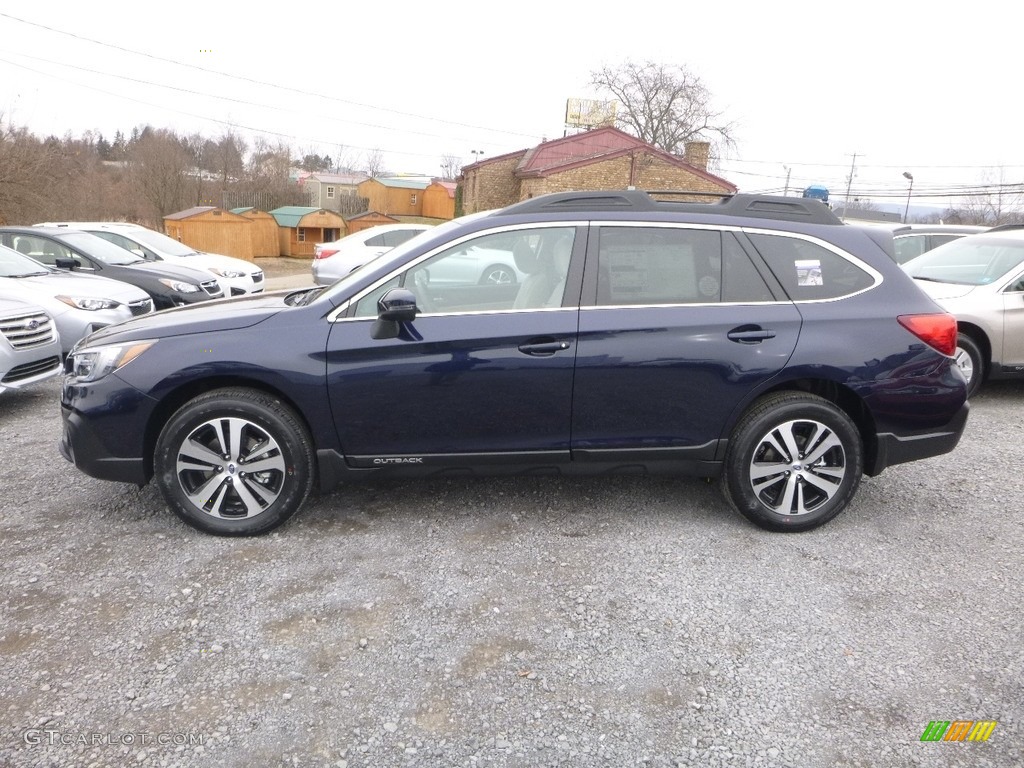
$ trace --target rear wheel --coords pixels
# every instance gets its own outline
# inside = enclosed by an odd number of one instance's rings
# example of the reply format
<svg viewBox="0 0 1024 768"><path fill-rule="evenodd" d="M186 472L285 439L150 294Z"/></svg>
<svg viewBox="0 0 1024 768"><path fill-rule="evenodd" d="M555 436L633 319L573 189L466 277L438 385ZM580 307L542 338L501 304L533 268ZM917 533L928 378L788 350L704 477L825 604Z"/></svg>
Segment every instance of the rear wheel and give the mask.
<svg viewBox="0 0 1024 768"><path fill-rule="evenodd" d="M968 335L960 333L957 339L957 345L954 355L955 361L967 381L967 394L970 398L978 391L985 377L985 362L980 349L976 342Z"/></svg>
<svg viewBox="0 0 1024 768"><path fill-rule="evenodd" d="M262 534L284 523L297 511L313 487L313 461L312 440L294 412L277 399L259 391L231 387L201 395L183 405L165 425L157 441L154 460L156 478L163 495L176 514L190 526L217 535L238 536Z"/></svg>
<svg viewBox="0 0 1024 768"><path fill-rule="evenodd" d="M859 432L848 416L831 402L807 393L786 392L769 395L756 402L739 423L730 440L722 482L723 494L734 508L759 527L774 531L806 531L822 525L840 513L854 496L863 470L863 449Z"/></svg>

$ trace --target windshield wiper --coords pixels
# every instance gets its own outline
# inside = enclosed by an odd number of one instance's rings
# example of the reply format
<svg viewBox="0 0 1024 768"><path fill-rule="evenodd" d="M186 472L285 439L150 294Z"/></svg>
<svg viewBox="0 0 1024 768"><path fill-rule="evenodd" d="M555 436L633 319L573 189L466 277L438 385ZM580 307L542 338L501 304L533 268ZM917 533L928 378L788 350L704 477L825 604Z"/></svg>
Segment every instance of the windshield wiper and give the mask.
<svg viewBox="0 0 1024 768"><path fill-rule="evenodd" d="M25 278L35 276L44 276L51 273L49 272L31 272L33 273L28 273L13 275L7 275L3 276L15 279Z"/></svg>

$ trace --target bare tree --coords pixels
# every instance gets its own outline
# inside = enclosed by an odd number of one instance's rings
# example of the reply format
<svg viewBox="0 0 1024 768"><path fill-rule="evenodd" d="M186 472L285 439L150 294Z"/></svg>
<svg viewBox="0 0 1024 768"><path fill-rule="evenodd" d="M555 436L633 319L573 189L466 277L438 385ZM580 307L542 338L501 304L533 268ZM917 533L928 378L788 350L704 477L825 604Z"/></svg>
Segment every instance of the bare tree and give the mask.
<svg viewBox="0 0 1024 768"><path fill-rule="evenodd" d="M443 179L448 181L452 181L456 179L461 171L462 163L460 158L454 154L449 153L442 156L440 166Z"/></svg>
<svg viewBox="0 0 1024 768"><path fill-rule="evenodd" d="M650 61L637 62L628 60L617 66L606 66L591 73L591 84L614 95L621 107L616 117L617 126L646 142L672 154L683 154L685 142L698 140L710 142L714 148L713 156L720 157L734 147L733 124L724 120L721 113L713 109L711 92L699 77L682 65L668 65Z"/></svg>
<svg viewBox="0 0 1024 768"><path fill-rule="evenodd" d="M1023 218L1021 212L1024 207L1024 183L1007 183L1005 177L1005 169L1000 168L998 174L988 173L984 175L983 182L975 191L963 196L961 204L949 211L950 219L956 219L958 223L995 226L1000 224L1017 223Z"/></svg>
<svg viewBox="0 0 1024 768"><path fill-rule="evenodd" d="M366 153L365 158L365 173L372 178L376 178L385 175L383 153L377 148Z"/></svg>
<svg viewBox="0 0 1024 768"><path fill-rule="evenodd" d="M180 138L172 131L164 129L144 129L131 148L130 158L134 179L140 192L151 205L160 222L167 215L189 206L190 194L190 172L193 167L193 157L188 148L186 141Z"/></svg>
<svg viewBox="0 0 1024 768"><path fill-rule="evenodd" d="M3 116L0 112L0 221L10 224L17 223L32 223L29 219L34 218L46 200L47 180L45 174L49 149L26 129L3 122Z"/></svg>

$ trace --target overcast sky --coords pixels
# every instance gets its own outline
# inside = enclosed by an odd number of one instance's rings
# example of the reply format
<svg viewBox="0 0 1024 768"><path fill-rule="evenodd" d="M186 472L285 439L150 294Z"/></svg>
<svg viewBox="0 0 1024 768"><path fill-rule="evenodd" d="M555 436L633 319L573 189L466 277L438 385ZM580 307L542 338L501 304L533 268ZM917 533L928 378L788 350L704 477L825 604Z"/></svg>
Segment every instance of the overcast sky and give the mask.
<svg viewBox="0 0 1024 768"><path fill-rule="evenodd" d="M1024 181L1024 151L1020 127L1021 34L1024 6L987 0L965 3L901 1L669 3L479 2L302 3L136 2L73 3L60 0L37 3L0 1L0 109L5 120L42 135L100 131L106 138L144 124L215 137L232 128L250 141L254 135L363 165L367 151L381 150L388 171L439 174L442 155L455 154L465 162L520 149L563 135L566 98L602 96L588 84L594 69L630 58L685 65L703 79L726 118L735 124L736 150L717 171L744 191L782 191L789 171L789 192L824 183L838 200L844 196L855 154L852 196L905 200L908 170L914 177L914 202L945 205L956 188Z"/></svg>

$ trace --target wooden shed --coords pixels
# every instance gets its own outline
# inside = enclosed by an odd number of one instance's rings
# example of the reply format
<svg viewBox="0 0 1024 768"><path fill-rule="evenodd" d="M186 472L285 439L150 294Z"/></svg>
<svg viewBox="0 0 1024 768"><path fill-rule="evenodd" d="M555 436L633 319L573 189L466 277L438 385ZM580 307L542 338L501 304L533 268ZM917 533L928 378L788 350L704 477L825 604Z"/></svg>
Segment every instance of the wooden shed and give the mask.
<svg viewBox="0 0 1024 768"><path fill-rule="evenodd" d="M351 234L379 225L400 223L399 219L379 213L375 211L368 211L345 218L347 228L346 235Z"/></svg>
<svg viewBox="0 0 1024 768"><path fill-rule="evenodd" d="M285 206L269 212L277 221L280 250L280 256L296 258L312 258L316 243L338 240L345 233L345 222L341 215L335 212L312 207L296 206Z"/></svg>
<svg viewBox="0 0 1024 768"><path fill-rule="evenodd" d="M232 209L232 213L243 217L251 222L250 232L252 245L252 250L254 258L275 257L280 257L280 246L277 221L270 213L253 207Z"/></svg>
<svg viewBox="0 0 1024 768"><path fill-rule="evenodd" d="M199 251L221 254L252 261L254 257L250 232L251 224L248 220L231 212L212 206L196 206L164 217L164 227L167 235Z"/></svg>
<svg viewBox="0 0 1024 768"><path fill-rule="evenodd" d="M448 220L454 219L455 214L455 195L457 184L453 182L438 181L434 180L423 192L423 205L422 216L427 217Z"/></svg>
<svg viewBox="0 0 1024 768"><path fill-rule="evenodd" d="M430 181L410 178L394 177L396 178L373 178L358 184L357 191L359 195L368 199L368 209L393 216L423 216L423 193Z"/></svg>

